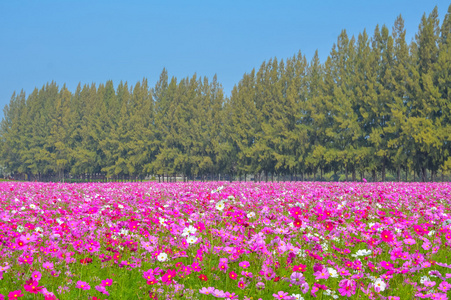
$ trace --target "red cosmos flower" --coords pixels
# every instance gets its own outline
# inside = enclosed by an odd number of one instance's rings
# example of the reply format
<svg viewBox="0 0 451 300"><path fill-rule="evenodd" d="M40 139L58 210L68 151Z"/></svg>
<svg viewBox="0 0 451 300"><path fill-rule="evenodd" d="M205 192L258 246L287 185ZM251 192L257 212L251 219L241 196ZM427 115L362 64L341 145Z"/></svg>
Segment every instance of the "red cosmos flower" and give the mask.
<svg viewBox="0 0 451 300"><path fill-rule="evenodd" d="M198 277L203 281L207 281L208 279L206 275L202 274L201 273Z"/></svg>
<svg viewBox="0 0 451 300"><path fill-rule="evenodd" d="M237 275L234 271L230 271L232 272L229 272L229 276L232 280L236 280L237 279Z"/></svg>
<svg viewBox="0 0 451 300"><path fill-rule="evenodd" d="M299 265L295 266L297 265L293 266L293 272L305 272L306 268L306 265L300 264Z"/></svg>
<svg viewBox="0 0 451 300"><path fill-rule="evenodd" d="M324 227L325 227L325 229L330 231L334 229L334 225L332 223L328 222L329 223L326 223Z"/></svg>
<svg viewBox="0 0 451 300"><path fill-rule="evenodd" d="M394 240L394 237L392 232L388 230L383 230L381 233L381 237L382 241L386 242L390 242Z"/></svg>
<svg viewBox="0 0 451 300"><path fill-rule="evenodd" d="M80 259L80 263L83 264L87 264L92 263L92 259L90 258L83 258L85 259Z"/></svg>
<svg viewBox="0 0 451 300"><path fill-rule="evenodd" d="M113 259L117 261L118 260L122 257L121 256L117 251L113 256Z"/></svg>
<svg viewBox="0 0 451 300"><path fill-rule="evenodd" d="M157 294L149 291L149 295L150 299L158 299L158 298Z"/></svg>
<svg viewBox="0 0 451 300"><path fill-rule="evenodd" d="M294 223L293 221L294 226L298 228L302 226L302 221L298 219L295 219Z"/></svg>
<svg viewBox="0 0 451 300"><path fill-rule="evenodd" d="M280 276L278 276L274 278L274 282L278 282L280 280Z"/></svg>

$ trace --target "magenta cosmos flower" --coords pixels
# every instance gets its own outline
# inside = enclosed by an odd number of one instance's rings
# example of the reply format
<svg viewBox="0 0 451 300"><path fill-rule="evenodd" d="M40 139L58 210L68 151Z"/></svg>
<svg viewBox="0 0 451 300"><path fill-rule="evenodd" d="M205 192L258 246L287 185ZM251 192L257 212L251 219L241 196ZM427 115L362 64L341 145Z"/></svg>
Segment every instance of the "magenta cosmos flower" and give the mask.
<svg viewBox="0 0 451 300"><path fill-rule="evenodd" d="M21 290L15 290L17 291L13 291L8 294L8 298L11 300L12 299L16 299L20 297L23 297L24 296Z"/></svg>
<svg viewBox="0 0 451 300"><path fill-rule="evenodd" d="M387 230L383 230L381 233L381 237L382 241L387 242L392 242L394 239L393 233L391 231Z"/></svg>

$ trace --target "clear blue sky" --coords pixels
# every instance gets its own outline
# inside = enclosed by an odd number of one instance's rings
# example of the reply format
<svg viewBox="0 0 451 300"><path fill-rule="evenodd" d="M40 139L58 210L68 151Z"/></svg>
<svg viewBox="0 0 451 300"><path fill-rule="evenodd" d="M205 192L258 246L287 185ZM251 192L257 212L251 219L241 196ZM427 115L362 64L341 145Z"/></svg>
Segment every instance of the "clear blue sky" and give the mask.
<svg viewBox="0 0 451 300"><path fill-rule="evenodd" d="M211 78L216 73L227 94L246 72L272 57L287 58L301 50L310 61L315 49L319 50L320 58L324 61L341 30L346 29L349 35L358 35L365 27L371 36L376 24L385 24L391 29L396 17L401 13L405 21L408 43L415 35L423 12L429 14L437 4L441 21L451 2L439 0L384 0L372 1L368 0L288 1L230 1L124 1L0 0L0 108L8 103L13 92L24 89L28 95L33 89L53 80L59 85L66 83L70 90L74 91L78 83L103 83L111 79L116 87L120 80L134 83L146 76L153 87L164 67L168 68L169 76L180 78L196 74ZM1 108L0 117L4 114Z"/></svg>

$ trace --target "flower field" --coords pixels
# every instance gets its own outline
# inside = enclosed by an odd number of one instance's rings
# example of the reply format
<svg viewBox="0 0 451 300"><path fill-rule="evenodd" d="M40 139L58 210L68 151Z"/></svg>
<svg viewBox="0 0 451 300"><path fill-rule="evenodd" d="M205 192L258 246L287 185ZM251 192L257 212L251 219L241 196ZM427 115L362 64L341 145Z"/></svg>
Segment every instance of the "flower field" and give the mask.
<svg viewBox="0 0 451 300"><path fill-rule="evenodd" d="M0 299L213 299L217 298L254 300L281 299L448 299L451 287L451 185L447 183L316 183L300 182L268 183L114 183L78 184L1 182L0 190Z"/></svg>

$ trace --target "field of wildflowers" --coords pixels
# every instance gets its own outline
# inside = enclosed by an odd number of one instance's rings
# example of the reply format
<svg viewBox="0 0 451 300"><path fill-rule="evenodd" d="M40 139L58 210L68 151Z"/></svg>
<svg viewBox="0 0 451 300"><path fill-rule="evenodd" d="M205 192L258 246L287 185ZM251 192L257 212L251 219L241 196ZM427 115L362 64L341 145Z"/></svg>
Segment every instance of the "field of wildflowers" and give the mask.
<svg viewBox="0 0 451 300"><path fill-rule="evenodd" d="M451 183L230 183L220 182L198 183L127 183L79 184L2 182L0 188L0 299L246 299L313 299L448 299L451 274Z"/></svg>

